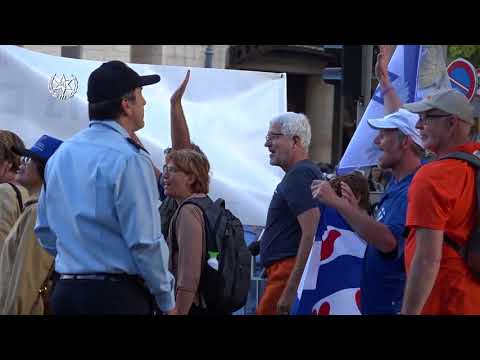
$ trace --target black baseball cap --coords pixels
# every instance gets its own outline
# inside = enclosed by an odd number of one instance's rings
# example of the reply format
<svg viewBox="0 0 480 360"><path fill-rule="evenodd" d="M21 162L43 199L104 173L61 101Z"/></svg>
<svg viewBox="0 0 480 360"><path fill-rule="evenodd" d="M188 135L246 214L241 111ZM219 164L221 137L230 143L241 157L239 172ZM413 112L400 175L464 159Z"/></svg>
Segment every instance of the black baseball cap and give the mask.
<svg viewBox="0 0 480 360"><path fill-rule="evenodd" d="M160 81L160 75L153 75L141 76L123 62L115 60L104 63L90 74L88 81L87 99L89 103L96 103L111 100L118 99L136 88L154 84Z"/></svg>

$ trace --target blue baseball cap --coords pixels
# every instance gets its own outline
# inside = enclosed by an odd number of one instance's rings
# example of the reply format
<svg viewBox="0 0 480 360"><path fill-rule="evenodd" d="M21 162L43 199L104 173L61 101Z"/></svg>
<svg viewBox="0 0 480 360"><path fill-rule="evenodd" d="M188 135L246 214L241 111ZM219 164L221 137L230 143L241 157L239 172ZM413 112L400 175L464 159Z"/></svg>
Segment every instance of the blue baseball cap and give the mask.
<svg viewBox="0 0 480 360"><path fill-rule="evenodd" d="M17 147L13 146L12 149L13 152L21 156L26 156L41 162L46 163L48 160L63 142L60 140L47 135L43 135L40 139L36 141L34 145L29 149L21 149Z"/></svg>

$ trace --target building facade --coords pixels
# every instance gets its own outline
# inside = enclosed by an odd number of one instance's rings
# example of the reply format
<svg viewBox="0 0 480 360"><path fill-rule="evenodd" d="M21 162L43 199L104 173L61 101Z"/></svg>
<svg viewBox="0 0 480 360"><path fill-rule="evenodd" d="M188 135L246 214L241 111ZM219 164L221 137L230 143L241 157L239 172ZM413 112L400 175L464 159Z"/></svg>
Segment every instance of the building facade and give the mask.
<svg viewBox="0 0 480 360"><path fill-rule="evenodd" d="M312 129L312 138L310 154L314 161L333 164L337 163L351 134L349 128L355 114L344 110L345 106L340 90L340 78L332 77L329 82L324 75L325 68L339 68L340 64L338 53L329 51L328 46L317 45L151 45L22 45L27 49L52 55L101 61L118 60L130 63L155 64L192 67L208 67L257 71L281 72L287 74L287 91L288 111L303 112L310 118ZM344 123L347 128L344 132Z"/></svg>

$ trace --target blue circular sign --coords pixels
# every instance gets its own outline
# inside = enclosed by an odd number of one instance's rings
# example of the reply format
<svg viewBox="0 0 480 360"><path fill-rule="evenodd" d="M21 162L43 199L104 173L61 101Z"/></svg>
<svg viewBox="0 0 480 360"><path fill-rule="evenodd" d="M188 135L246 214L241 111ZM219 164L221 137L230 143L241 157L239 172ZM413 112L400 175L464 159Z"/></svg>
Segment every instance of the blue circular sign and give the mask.
<svg viewBox="0 0 480 360"><path fill-rule="evenodd" d="M460 59L455 60L447 67L447 71L449 76L452 87L466 96L470 101L475 94L475 91L477 87L477 74L476 70L471 63L464 59L460 58Z"/></svg>

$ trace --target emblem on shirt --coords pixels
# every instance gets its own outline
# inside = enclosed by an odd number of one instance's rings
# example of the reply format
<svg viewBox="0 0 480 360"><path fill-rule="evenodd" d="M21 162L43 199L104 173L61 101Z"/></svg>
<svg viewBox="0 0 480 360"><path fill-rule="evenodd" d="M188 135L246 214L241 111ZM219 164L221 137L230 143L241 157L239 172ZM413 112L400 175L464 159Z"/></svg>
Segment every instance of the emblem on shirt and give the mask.
<svg viewBox="0 0 480 360"><path fill-rule="evenodd" d="M376 219L377 221L381 221L384 217L386 213L384 207L381 207L378 211L376 215Z"/></svg>
<svg viewBox="0 0 480 360"><path fill-rule="evenodd" d="M70 78L64 74L59 75L55 74L50 78L48 85L48 89L51 95L56 98L60 100L68 100L74 96L78 89L78 79L72 74Z"/></svg>

